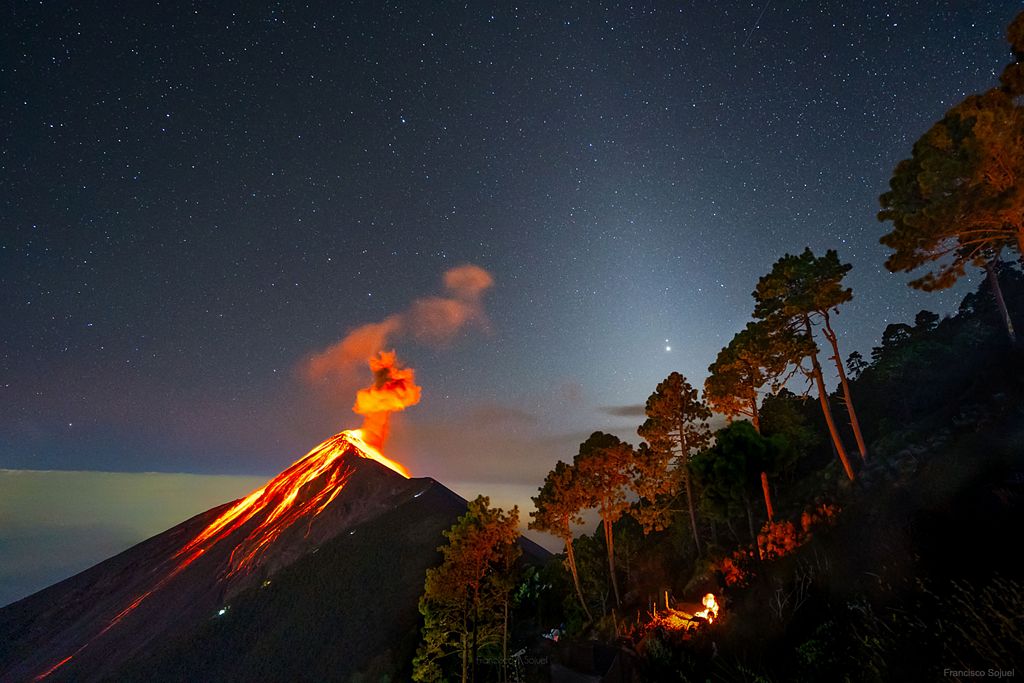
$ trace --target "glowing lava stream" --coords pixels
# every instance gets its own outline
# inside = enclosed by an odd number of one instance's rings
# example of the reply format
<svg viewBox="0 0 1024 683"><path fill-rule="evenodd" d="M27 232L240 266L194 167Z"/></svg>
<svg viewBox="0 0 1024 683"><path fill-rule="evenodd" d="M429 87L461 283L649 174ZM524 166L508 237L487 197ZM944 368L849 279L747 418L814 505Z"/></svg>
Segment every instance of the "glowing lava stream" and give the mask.
<svg viewBox="0 0 1024 683"><path fill-rule="evenodd" d="M253 519L257 513L266 512L265 518L232 550L224 578L252 569L263 552L287 529L300 520L307 519L307 535L313 521L339 494L354 471L350 464L337 462L347 453L374 460L407 478L411 476L404 466L386 457L364 441L364 431L358 429L343 431L320 444L264 486L235 503L173 555L176 565L149 589L138 596L97 634L69 656L37 676L36 681L46 678L84 650L92 642L118 624L148 598L214 546ZM308 498L300 500L300 495L308 484L325 475L330 477L322 487L307 492Z"/></svg>
<svg viewBox="0 0 1024 683"><path fill-rule="evenodd" d="M174 557L185 555L196 549L206 550L248 522L258 512L268 510L266 517L232 552L228 576L250 568L266 548L286 529L300 519L308 517L309 523L340 493L352 472L352 467L331 470L329 482L304 501L297 502L299 494L305 485L328 472L337 459L350 450L365 458L372 459L408 478L410 474L402 465L389 459L365 443L361 430L348 430L333 437L318 446L262 488L254 492L231 507L179 551Z"/></svg>

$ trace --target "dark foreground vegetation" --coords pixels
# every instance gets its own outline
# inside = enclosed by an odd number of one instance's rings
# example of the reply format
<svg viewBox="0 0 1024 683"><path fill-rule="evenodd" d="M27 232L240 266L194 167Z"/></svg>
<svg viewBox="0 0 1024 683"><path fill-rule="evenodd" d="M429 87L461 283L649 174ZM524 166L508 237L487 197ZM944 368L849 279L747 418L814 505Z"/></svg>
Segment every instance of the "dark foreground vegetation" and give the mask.
<svg viewBox="0 0 1024 683"><path fill-rule="evenodd" d="M561 538L566 552L546 566L525 568L516 561L508 517L481 498L448 534L442 591L433 573L421 602L424 637L413 673L415 680L798 681L964 680L1024 676L1024 584L1016 549L1024 520L1024 351L1015 326L1024 316L1024 36L1024 12L1007 32L1014 57L996 87L958 103L915 144L911 156L896 167L878 219L893 227L880 241L892 250L886 268L916 274L910 285L927 291L947 288L966 276L980 283L950 316L922 311L912 320L887 325L868 359L858 352L844 357L835 318L855 294L843 282L849 269L836 252L786 254L755 284L752 320L712 362L702 393L674 372L650 394L638 446L596 431L571 461L557 463L538 491L530 526ZM601 520L594 534L575 537L574 530L588 509ZM706 594L714 595L721 611L701 610ZM728 425L712 434L708 424L716 412Z"/></svg>
<svg viewBox="0 0 1024 683"><path fill-rule="evenodd" d="M562 666L613 680L690 681L811 681L968 680L962 671L1022 671L1024 647L1024 588L1015 547L1024 524L1024 355L1008 339L985 280L978 291L967 295L956 314L945 318L923 311L913 323L890 325L870 360L853 359L849 385L862 421L869 457L854 459L855 480L850 481L831 447L819 402L784 391L763 401L761 436L744 420L718 432L718 445L690 458L721 457L722 439L761 458L754 466L694 476L696 537L681 485L661 506L660 529L643 530L655 504L645 499L626 503L612 527L615 575L621 597L616 600L604 523L592 535L571 539L572 563L568 552L545 567L519 570L512 598L509 643L501 636L500 599L476 609L493 614L494 638L478 641L476 680L501 680L504 661L508 680L557 680ZM714 592L723 608L715 623L677 629L652 615L652 606L664 613L667 592L670 607L692 613L702 594ZM573 465L561 463L537 498L540 509L555 498L567 507L587 505L584 494L570 491ZM999 276L1013 316L1024 316L1024 273L1015 266L1002 266ZM439 678L461 679L459 640L452 640L454 656L434 672ZM762 499L759 465L771 464L772 522ZM472 679L472 617L465 621L467 674ZM584 443L575 464L590 456L594 441L608 442L603 434ZM553 627L567 630L558 644L538 636ZM834 413L843 410L841 391L829 397ZM840 438L853 442L852 429L840 422Z"/></svg>

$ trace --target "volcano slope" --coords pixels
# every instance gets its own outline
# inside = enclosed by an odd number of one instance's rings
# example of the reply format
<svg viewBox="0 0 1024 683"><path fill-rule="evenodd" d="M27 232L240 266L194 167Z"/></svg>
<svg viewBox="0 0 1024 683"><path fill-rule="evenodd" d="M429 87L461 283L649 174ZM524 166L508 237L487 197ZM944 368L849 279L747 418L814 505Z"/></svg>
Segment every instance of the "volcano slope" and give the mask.
<svg viewBox="0 0 1024 683"><path fill-rule="evenodd" d="M207 511L88 570L0 610L0 681L205 680L265 681L406 679L419 636L417 603L427 568L439 563L443 534L466 509L466 501L432 479L408 479L367 456L360 441L340 434L325 442L250 497ZM526 556L541 557L545 552L526 540Z"/></svg>

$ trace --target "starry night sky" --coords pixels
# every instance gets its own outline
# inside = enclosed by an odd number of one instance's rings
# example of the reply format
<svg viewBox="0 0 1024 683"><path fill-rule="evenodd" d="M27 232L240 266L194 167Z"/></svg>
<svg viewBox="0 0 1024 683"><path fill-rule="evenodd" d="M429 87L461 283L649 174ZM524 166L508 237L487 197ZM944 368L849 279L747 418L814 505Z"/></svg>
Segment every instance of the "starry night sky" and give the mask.
<svg viewBox="0 0 1024 683"><path fill-rule="evenodd" d="M714 355L749 318L754 282L785 251L836 248L852 270L855 299L839 316L843 352L870 350L887 322L906 320L923 307L949 313L963 292L919 294L884 269L876 202L895 165L929 124L965 95L992 86L1009 56L1003 35L1019 1L892 2L562 3L246 3L232 12L225 3L28 3L15 0L1 10L0 63L0 467L272 475L327 436L357 424L348 390L327 396L301 379L298 367L353 328L405 309L415 298L440 293L442 272L468 262L489 270L496 283L485 299L488 329L468 329L445 348L405 341L395 344L424 387L423 402L400 417L389 452L419 473L447 481L536 485L593 429L612 429L636 442L637 407L668 373L678 369L699 386Z"/></svg>

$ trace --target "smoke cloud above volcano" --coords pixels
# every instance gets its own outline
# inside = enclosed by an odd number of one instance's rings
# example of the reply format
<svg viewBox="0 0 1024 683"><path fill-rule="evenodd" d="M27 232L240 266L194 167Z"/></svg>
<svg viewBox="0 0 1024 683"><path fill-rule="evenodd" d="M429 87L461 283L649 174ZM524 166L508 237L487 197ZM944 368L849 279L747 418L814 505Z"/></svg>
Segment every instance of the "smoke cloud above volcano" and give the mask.
<svg viewBox="0 0 1024 683"><path fill-rule="evenodd" d="M404 368L399 364L395 352L382 352L368 360L375 380L372 385L358 391L353 412L364 416L364 422L361 428L364 440L375 448L382 448L388 436L390 414L404 409L419 402L422 390L415 382L415 374L413 368Z"/></svg>
<svg viewBox="0 0 1024 683"><path fill-rule="evenodd" d="M443 275L444 294L417 298L405 311L391 315L381 321L365 324L350 331L343 339L306 359L301 366L301 374L310 383L319 383L332 377L350 381L361 371L368 359L399 339L411 339L419 343L436 348L445 348L464 330L472 328L487 330L489 325L483 306L483 297L494 281L490 273L479 266L468 264L447 270Z"/></svg>

